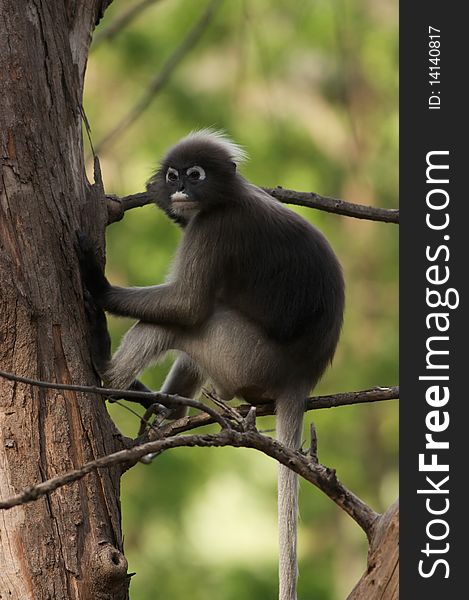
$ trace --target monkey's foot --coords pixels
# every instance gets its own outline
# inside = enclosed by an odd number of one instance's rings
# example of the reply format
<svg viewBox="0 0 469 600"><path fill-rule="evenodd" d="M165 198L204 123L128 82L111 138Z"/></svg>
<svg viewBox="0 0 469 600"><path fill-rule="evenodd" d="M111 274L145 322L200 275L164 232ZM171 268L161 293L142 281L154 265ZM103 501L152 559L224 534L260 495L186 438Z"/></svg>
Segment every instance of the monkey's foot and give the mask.
<svg viewBox="0 0 469 600"><path fill-rule="evenodd" d="M139 431L139 436L150 433L157 439L162 437L160 430L161 427L170 417L172 410L158 403L155 403L149 406L144 415L141 419L141 423ZM144 464L150 464L159 453L151 453L144 456L139 461ZM152 421L149 420L154 417Z"/></svg>
<svg viewBox="0 0 469 600"><path fill-rule="evenodd" d="M141 423L138 435L142 435L151 430L158 434L158 430L166 420L170 419L171 415L173 411L169 408L159 403L152 403L147 409L141 419Z"/></svg>

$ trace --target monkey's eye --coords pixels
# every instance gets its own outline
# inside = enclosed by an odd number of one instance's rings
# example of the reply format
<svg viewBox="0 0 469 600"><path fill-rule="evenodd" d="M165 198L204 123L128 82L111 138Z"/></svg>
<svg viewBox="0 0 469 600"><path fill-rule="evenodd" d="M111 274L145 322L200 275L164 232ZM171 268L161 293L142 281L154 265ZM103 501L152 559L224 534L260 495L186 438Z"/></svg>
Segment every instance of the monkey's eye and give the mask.
<svg viewBox="0 0 469 600"><path fill-rule="evenodd" d="M166 175L166 182L174 182L178 180L179 179L179 175L177 170L171 167L169 167L167 172Z"/></svg>
<svg viewBox="0 0 469 600"><path fill-rule="evenodd" d="M186 173L188 177L192 180L196 181L205 179L206 175L204 170L202 167L198 166L194 166L190 168L189 168Z"/></svg>

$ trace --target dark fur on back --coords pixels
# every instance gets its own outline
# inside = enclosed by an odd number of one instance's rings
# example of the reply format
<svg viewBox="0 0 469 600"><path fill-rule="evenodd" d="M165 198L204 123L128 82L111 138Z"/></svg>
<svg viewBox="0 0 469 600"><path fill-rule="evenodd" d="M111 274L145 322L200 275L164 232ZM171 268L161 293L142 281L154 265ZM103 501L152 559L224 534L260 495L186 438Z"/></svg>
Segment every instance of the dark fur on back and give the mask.
<svg viewBox="0 0 469 600"><path fill-rule="evenodd" d="M268 198L263 199L264 192L246 184L243 196L215 211L200 214L188 225L187 236L210 235L212 246L206 249L217 277L216 297L219 302L228 305L259 325L270 338L283 345L289 346L293 355L303 355L301 360L316 366L316 378L320 376L333 356L341 329L344 303L344 285L340 266L327 241L320 232L296 214ZM312 361L304 360L309 355Z"/></svg>

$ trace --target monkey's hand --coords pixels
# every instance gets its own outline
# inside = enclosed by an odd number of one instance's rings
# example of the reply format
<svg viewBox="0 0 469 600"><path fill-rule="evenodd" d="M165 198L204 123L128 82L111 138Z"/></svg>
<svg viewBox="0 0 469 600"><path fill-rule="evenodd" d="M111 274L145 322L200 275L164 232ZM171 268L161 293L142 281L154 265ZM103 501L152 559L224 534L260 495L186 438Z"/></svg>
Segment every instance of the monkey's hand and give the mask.
<svg viewBox="0 0 469 600"><path fill-rule="evenodd" d="M79 261L83 284L84 288L88 291L97 305L103 309L106 295L112 287L106 278L100 265L93 245L87 235L80 231L77 232L76 247L77 254Z"/></svg>
<svg viewBox="0 0 469 600"><path fill-rule="evenodd" d="M105 371L111 358L111 341L107 326L106 316L102 308L98 306L91 295L85 287L84 292L84 303L89 329L90 351L93 366L100 379Z"/></svg>

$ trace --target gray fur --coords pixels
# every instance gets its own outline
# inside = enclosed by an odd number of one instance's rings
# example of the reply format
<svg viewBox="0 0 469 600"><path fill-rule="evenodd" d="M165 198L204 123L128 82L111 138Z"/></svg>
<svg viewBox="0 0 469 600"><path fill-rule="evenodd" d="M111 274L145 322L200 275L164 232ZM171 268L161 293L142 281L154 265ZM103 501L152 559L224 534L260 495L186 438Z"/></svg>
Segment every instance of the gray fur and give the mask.
<svg viewBox="0 0 469 600"><path fill-rule="evenodd" d="M279 600L296 600L296 585L298 576L297 557L298 488L298 475L286 466L279 464L278 471L278 520L279 542ZM296 390L296 397L293 392L287 396L277 399L277 438L288 447L297 449L301 446L304 406L308 389L302 393Z"/></svg>
<svg viewBox="0 0 469 600"><path fill-rule="evenodd" d="M248 400L263 397L276 399L278 439L292 449L300 447L305 397L317 382L333 357L341 328L344 303L344 287L340 265L328 243L320 232L296 214L241 177L237 171L237 164L244 156L240 148L219 133L203 131L190 134L169 151L148 186L157 205L184 228L184 235L176 256L171 276L165 284L147 288L117 288L100 278L91 265L88 280L99 279L91 287L101 306L116 314L141 319L124 338L106 373L107 383L127 387L141 371L171 349L182 353L167 379L163 390L187 395L195 393L205 378L209 376L222 398L242 397ZM296 600L296 542L298 487L296 474L280 465L279 473L280 600ZM203 169L203 179L194 174L196 164Z"/></svg>
<svg viewBox="0 0 469 600"><path fill-rule="evenodd" d="M205 374L197 364L186 354L181 352L174 362L170 371L161 389L161 393L176 394L188 398L192 398L197 395L206 378ZM186 409L183 405L182 407L173 409L171 417L177 419L186 415Z"/></svg>

